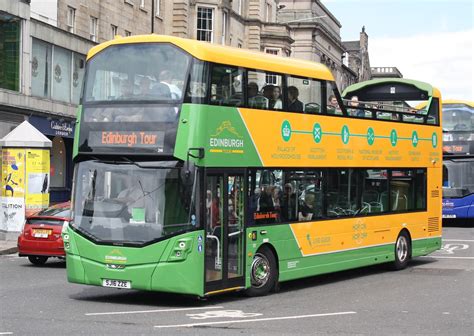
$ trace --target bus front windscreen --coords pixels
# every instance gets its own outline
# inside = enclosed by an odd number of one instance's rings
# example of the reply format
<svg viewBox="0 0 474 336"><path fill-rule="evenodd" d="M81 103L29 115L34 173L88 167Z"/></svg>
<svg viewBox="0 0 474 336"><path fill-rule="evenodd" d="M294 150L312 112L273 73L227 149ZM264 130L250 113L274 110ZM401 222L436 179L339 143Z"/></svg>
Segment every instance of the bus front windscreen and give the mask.
<svg viewBox="0 0 474 336"><path fill-rule="evenodd" d="M444 139L445 141L468 140L474 140L474 108L464 105L452 104L447 105L443 105L443 131L445 132Z"/></svg>
<svg viewBox="0 0 474 336"><path fill-rule="evenodd" d="M194 185L192 174L187 174L182 167L176 167L176 161L160 162L143 162L139 163L127 162L119 163L115 162L85 161L76 165L73 208L73 219L71 226L96 242L117 242L125 244L144 244L176 233L193 229L196 225L196 217L194 213L193 196Z"/></svg>
<svg viewBox="0 0 474 336"><path fill-rule="evenodd" d="M125 103L129 101L180 101L182 96L191 56L180 49L167 43L134 43L110 46L97 54L88 61L85 83L85 93L83 99L83 103L114 101Z"/></svg>
<svg viewBox="0 0 474 336"><path fill-rule="evenodd" d="M474 193L474 157L469 159L460 159L444 160L443 165L443 198L461 198Z"/></svg>

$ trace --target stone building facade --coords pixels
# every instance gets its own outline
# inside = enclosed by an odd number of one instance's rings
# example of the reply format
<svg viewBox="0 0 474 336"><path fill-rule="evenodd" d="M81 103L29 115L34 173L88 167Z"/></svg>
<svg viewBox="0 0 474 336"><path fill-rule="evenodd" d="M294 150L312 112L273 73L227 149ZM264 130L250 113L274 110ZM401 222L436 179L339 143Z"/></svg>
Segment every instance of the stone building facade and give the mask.
<svg viewBox="0 0 474 336"><path fill-rule="evenodd" d="M341 24L333 14L318 0L283 0L279 2L278 21L281 24L287 25L291 28L291 32L294 42L292 48L292 57L300 58L325 64L332 72L338 86L341 91L347 86L357 82L359 78L352 68L344 65L343 60L343 56L346 51L340 35Z"/></svg>
<svg viewBox="0 0 474 336"><path fill-rule="evenodd" d="M365 27L362 27L360 34L360 39L356 41L346 41L342 42L343 46L347 53L344 56L346 62L349 68L356 73L357 77L357 82L363 81L371 79L371 70L368 49L368 36L365 31Z"/></svg>

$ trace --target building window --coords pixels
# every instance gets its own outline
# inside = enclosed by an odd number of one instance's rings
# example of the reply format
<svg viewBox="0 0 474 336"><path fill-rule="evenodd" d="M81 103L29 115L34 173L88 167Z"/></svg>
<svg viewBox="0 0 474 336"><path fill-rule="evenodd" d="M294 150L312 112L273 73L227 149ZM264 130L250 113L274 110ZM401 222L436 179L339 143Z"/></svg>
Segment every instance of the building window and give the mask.
<svg viewBox="0 0 474 336"><path fill-rule="evenodd" d="M269 84L278 84L277 81L277 79L275 75L267 74L266 77L266 83ZM266 48L265 51L266 53L274 55L279 55L279 49L274 49Z"/></svg>
<svg viewBox="0 0 474 336"><path fill-rule="evenodd" d="M18 19L10 18L6 15L6 20L2 18L2 14L0 12L0 88L17 91L19 91L20 73L19 75L20 67L20 20Z"/></svg>
<svg viewBox="0 0 474 336"><path fill-rule="evenodd" d="M126 37L130 36L133 34L129 31L125 30L124 33Z"/></svg>
<svg viewBox="0 0 474 336"><path fill-rule="evenodd" d="M197 40L211 42L213 42L213 25L214 9L207 7L198 7L197 24Z"/></svg>
<svg viewBox="0 0 474 336"><path fill-rule="evenodd" d="M225 11L223 11L222 22L222 40L221 42L224 46L226 43L227 33L227 29L228 13Z"/></svg>
<svg viewBox="0 0 474 336"><path fill-rule="evenodd" d="M68 7L67 10L67 30L72 33L76 32L75 31L75 9L71 7Z"/></svg>
<svg viewBox="0 0 474 336"><path fill-rule="evenodd" d="M91 16L90 19L90 39L95 42L97 42L98 38L97 36L98 28L98 19L94 17Z"/></svg>
<svg viewBox="0 0 474 336"><path fill-rule="evenodd" d="M117 34L118 36L118 27L114 25L111 25L111 39L114 39Z"/></svg>
<svg viewBox="0 0 474 336"><path fill-rule="evenodd" d="M32 95L71 103L78 104L83 81L85 60L85 56L50 44L33 38L32 47L31 74L31 85Z"/></svg>

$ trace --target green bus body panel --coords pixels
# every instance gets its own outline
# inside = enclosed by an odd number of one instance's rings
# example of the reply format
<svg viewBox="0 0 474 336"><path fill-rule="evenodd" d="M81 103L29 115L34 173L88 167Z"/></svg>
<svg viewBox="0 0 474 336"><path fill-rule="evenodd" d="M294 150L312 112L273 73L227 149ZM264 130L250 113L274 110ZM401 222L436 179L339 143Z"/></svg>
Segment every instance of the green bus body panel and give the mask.
<svg viewBox="0 0 474 336"><path fill-rule="evenodd" d="M70 248L66 249L67 257L67 268L68 280L71 282L101 286L103 279L123 280L130 281L133 289L181 293L202 296L204 287L204 249L198 250L198 235L204 235L204 231L196 231L176 236L141 248L116 246L98 245L86 239L69 228L69 236ZM124 269L116 269L108 268L107 264L118 265ZM181 241L187 242L185 251L178 246ZM176 251L180 252L181 257L175 258Z"/></svg>
<svg viewBox="0 0 474 336"><path fill-rule="evenodd" d="M76 119L75 130L73 146L73 153L72 157L73 159L77 156L78 152L79 145L79 141L80 127L82 115L82 105L79 105L77 109L77 114Z"/></svg>
<svg viewBox="0 0 474 336"><path fill-rule="evenodd" d="M183 104L181 110L176 142L174 156L182 160L186 161L189 148L204 148L205 154L204 158L199 160L190 158L196 163L202 166L213 167L236 167L263 166L252 139L243 120L237 108L233 107L212 106L193 104ZM198 152L192 151L193 156Z"/></svg>
<svg viewBox="0 0 474 336"><path fill-rule="evenodd" d="M337 252L324 253L303 257L292 232L289 225L281 225L251 227L247 229L247 258L246 262L247 272L246 287L250 287L250 281L249 274L251 267L253 256L262 245L270 245L275 251L278 262L279 272L279 281L285 281L339 271L394 261L395 244L391 243L383 245L364 247L356 249ZM412 241L412 257L426 255L441 248L441 237L423 239ZM257 238L255 241L251 239L253 231L257 233ZM266 231L266 234L261 234L262 231Z"/></svg>

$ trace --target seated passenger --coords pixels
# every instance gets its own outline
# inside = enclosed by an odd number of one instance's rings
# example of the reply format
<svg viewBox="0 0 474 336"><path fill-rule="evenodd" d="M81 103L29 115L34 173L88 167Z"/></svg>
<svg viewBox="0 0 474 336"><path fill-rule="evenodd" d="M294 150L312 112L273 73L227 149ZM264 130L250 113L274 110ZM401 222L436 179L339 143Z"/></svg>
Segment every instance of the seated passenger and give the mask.
<svg viewBox="0 0 474 336"><path fill-rule="evenodd" d="M316 216L314 207L316 198L314 193L308 192L304 195L304 200L301 205L298 214L298 220L301 221L305 221L314 219Z"/></svg>
<svg viewBox="0 0 474 336"><path fill-rule="evenodd" d="M176 85L172 83L173 81L173 77L172 73L168 70L164 70L160 72L159 78L161 83L167 85L170 91L172 100L173 99L181 99L182 93L182 91Z"/></svg>
<svg viewBox="0 0 474 336"><path fill-rule="evenodd" d="M288 111L293 112L303 112L304 108L302 102L298 100L299 92L298 88L294 86L290 86L289 88L288 86L288 97L289 101L288 106Z"/></svg>
<svg viewBox="0 0 474 336"><path fill-rule="evenodd" d="M328 99L327 112L329 114L341 114L341 110L339 106L339 104L335 95L330 95Z"/></svg>
<svg viewBox="0 0 474 336"><path fill-rule="evenodd" d="M353 108L348 109L349 115L359 117L365 117L365 112L362 108L361 110L361 104L359 103L358 98L357 96L352 96L351 100L349 103L349 105Z"/></svg>
<svg viewBox="0 0 474 336"><path fill-rule="evenodd" d="M263 109L267 109L268 107L269 102L267 98L261 95L259 95L259 91L258 86L255 82L250 82L247 87L248 97L249 106L250 108Z"/></svg>
<svg viewBox="0 0 474 336"><path fill-rule="evenodd" d="M273 89L272 95L272 99L270 102L270 108L276 110L282 110L283 106L281 98L281 90L279 86L274 86Z"/></svg>

